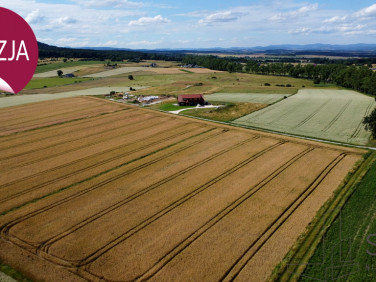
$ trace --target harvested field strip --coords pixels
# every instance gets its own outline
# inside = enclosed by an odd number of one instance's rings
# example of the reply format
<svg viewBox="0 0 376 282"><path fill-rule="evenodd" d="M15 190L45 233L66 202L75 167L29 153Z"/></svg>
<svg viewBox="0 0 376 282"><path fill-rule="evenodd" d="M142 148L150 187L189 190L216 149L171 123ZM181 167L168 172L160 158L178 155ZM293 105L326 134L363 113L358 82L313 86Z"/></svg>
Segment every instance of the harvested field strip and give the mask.
<svg viewBox="0 0 376 282"><path fill-rule="evenodd" d="M138 142L132 149L132 154L127 153L111 154L116 156L106 159L105 154L100 154L93 157L92 156L63 166L34 175L6 185L6 189L1 190L3 194L1 198L2 207L0 212L3 212L13 207L21 204L30 200L41 196L52 191L56 191L72 184L83 181L89 178L125 164L127 164L138 158L142 158L155 151L160 150L177 142L183 138L188 138L204 132L206 128L191 128L188 132L189 126L184 132L175 134L153 142L142 143ZM94 161L98 158L106 160L99 162ZM37 185L27 186L27 184L31 182ZM19 187L29 187L24 190L20 190ZM119 151L118 148L113 150L109 150L106 154L110 151ZM31 194L29 193L38 190L37 192ZM20 196L25 195L24 198Z"/></svg>
<svg viewBox="0 0 376 282"><path fill-rule="evenodd" d="M71 142L77 141L83 138L87 138L95 136L97 137L101 135L106 133L110 133L115 130L122 129L130 126L131 124L123 122L125 120L118 120L111 123L103 123L102 126L99 125L91 127L77 129L80 131L73 135L68 133L62 136L51 138L44 140L45 146L41 147L39 143L41 141L31 142L30 141L22 146L13 147L2 150L1 154L0 161L28 154L33 153L60 145L67 146ZM132 125L136 124L141 123L154 118L153 116L142 113L138 115L137 114L129 113L129 115L123 115L123 118L131 118Z"/></svg>
<svg viewBox="0 0 376 282"><path fill-rule="evenodd" d="M227 281L231 281L235 279L253 257L265 244L286 221L302 204L314 191L335 167L345 158L345 154L341 154L329 164L313 182L304 190L301 193L284 211L284 212L277 217L272 223L247 249L235 262L222 278L221 280Z"/></svg>
<svg viewBox="0 0 376 282"><path fill-rule="evenodd" d="M85 129L89 129L92 127L105 125L106 123L110 123L117 120L125 114L126 115L130 114L130 115L138 113L133 109L129 108L125 108L120 111L113 112L109 113L104 113L94 117L90 117L47 127L39 128L32 131L22 132L22 137L21 139L19 133L7 136L0 136L0 150L6 150L9 148L17 147L23 145L35 142L39 142L43 140L56 139L57 137L69 135L74 131L79 130Z"/></svg>
<svg viewBox="0 0 376 282"><path fill-rule="evenodd" d="M152 279L157 281L165 279L165 273L173 273L179 277L187 277L187 275L191 275L190 270L197 266L206 274L205 277L209 281L220 280L226 272L225 268L230 267L233 262L242 254L247 247L256 242L265 229L267 229L296 199L310 184L316 177L311 176L303 180L287 178L282 176L294 171L303 166L310 167L316 172L320 172L338 155L328 154L324 163L320 163L317 158L309 163L307 161L317 154L313 151L296 161L293 166L289 166L276 177L270 180L265 186L239 205L195 241L187 248L180 252L177 257L162 268ZM271 215L260 221L258 209L265 204L265 199L273 203L273 207L264 213ZM197 257L197 250L206 244L210 244L211 248L204 253ZM219 263L222 265L222 273L213 270L213 266ZM277 183L290 186L288 190L278 188ZM230 240L234 243L229 245L223 243ZM235 224L241 221L243 225ZM252 230L253 232L248 234L247 231ZM194 280L198 277L190 276ZM242 238L237 241L236 238ZM247 230L244 226L248 226Z"/></svg>
<svg viewBox="0 0 376 282"><path fill-rule="evenodd" d="M148 120L143 120L130 125L130 129L126 126L120 127L122 129L112 129L108 131L105 138L100 139L95 135L90 138L85 139L85 144L80 140L73 141L68 144L63 144L49 148L44 149L14 158L3 160L0 167L7 171L19 166L18 160L22 159L23 163L22 167L23 167L53 159L60 156L63 156L69 153L79 153L82 155L91 155L91 150L100 151L106 150L109 147L118 144L122 141L126 144L130 140L136 136L130 134L142 134L143 129L149 132L155 131L164 126L161 122L162 117L155 118L155 117ZM173 120L169 125L173 126ZM174 122L177 124L180 122Z"/></svg>

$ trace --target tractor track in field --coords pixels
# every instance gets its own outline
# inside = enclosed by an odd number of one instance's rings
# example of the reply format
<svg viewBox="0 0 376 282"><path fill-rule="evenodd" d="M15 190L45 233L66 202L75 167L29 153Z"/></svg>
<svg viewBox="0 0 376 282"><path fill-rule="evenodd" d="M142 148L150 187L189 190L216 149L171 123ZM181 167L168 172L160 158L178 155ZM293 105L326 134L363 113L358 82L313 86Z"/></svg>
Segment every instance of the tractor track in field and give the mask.
<svg viewBox="0 0 376 282"><path fill-rule="evenodd" d="M254 137L241 142L229 148L224 149L220 151L209 157L203 161L192 165L174 174L155 183L120 201L116 203L96 214L88 218L60 234L57 235L51 238L40 246L38 249L42 252L49 254L49 249L51 245L86 225L107 214L119 208L133 200L142 196L147 193L172 180L188 172L193 169L201 166L221 156L222 155L242 146L255 140L259 138L258 136L254 136ZM198 194L196 190L194 192L190 193L184 197L178 200L161 211L142 222L139 225L144 227L138 229L138 231L145 227L154 221L158 218L167 213L171 210L184 202L188 199L192 197L192 193L194 193L194 195ZM79 265L85 265L90 263L83 260L85 262L78 261ZM113 241L119 242L119 238L123 239L124 234ZM101 252L102 248L95 252L96 253ZM269 147L264 151L268 151L271 149ZM137 229L137 226L131 229L132 230ZM91 258L95 255L90 255ZM127 235L130 231L126 232ZM150 220L151 217L154 220ZM148 224L145 225L146 221Z"/></svg>
<svg viewBox="0 0 376 282"><path fill-rule="evenodd" d="M269 147L264 149L252 156L246 160L236 165L231 169L221 174L216 178L209 181L205 184L194 190L183 197L174 202L162 210L145 220L141 222L136 226L129 230L125 233L103 247L83 260L75 262L76 264L73 266L84 266L88 265L113 248L126 240L138 232L159 219L160 218L186 202L215 184L253 161L268 152L284 144L284 142L279 142ZM55 257L57 259L61 262L67 262ZM72 261L67 263L72 267ZM254 139L244 141L252 141L257 139L257 137Z"/></svg>
<svg viewBox="0 0 376 282"><path fill-rule="evenodd" d="M332 99L328 99L321 104L309 115L304 119L297 125L291 128L295 129L298 128L302 126L314 117L321 111L330 103Z"/></svg>
<svg viewBox="0 0 376 282"><path fill-rule="evenodd" d="M124 157L129 154L127 151L126 153L120 154L114 157L105 160L101 162L97 162L94 164L74 171L74 172L67 174L46 182L42 183L27 189L6 198L0 200L0 203L4 202L19 196L44 187L54 183L94 168L99 167L105 164ZM32 175L4 185L0 186L0 191L2 187L3 188L12 184L15 185L21 181L25 181L29 179L33 178L38 175L42 175L48 173L54 172L78 163L89 159L96 158L100 155L108 154L121 148L125 146L124 144L111 149L109 149L93 156L92 155L84 158L78 159L73 162L66 164L41 172ZM178 137L186 134L189 131L186 131L152 142L132 151L133 152L138 152L144 150L149 147L157 144L161 142L166 141L172 138ZM149 137L151 138L156 136L161 133L156 133ZM181 126L176 126L176 128L172 128L172 130L179 128ZM141 138L133 142L141 141L143 139ZM125 145L130 145L129 143Z"/></svg>
<svg viewBox="0 0 376 282"><path fill-rule="evenodd" d="M221 135L229 130L225 129L215 132L210 135L196 141L191 144L187 145L172 152L140 165L136 167L125 172L100 182L93 186L73 194L67 197L33 212L29 213L18 218L1 227L0 228L0 233L4 239L6 237L12 241L12 237L8 236L10 228L30 218L52 209L71 200L79 197L99 188L104 185L112 182L136 171L140 169L145 168L151 165L169 157L172 155L190 148L194 146L210 139L217 136ZM215 128L207 131L208 132L215 131Z"/></svg>
<svg viewBox="0 0 376 282"><path fill-rule="evenodd" d="M8 117L12 115L18 114L17 111L22 111L22 115L18 116L22 117L30 113L35 113L35 111L40 109L41 107L40 105L36 104L31 104L29 105L20 105L16 107L4 108L1 109L0 118L1 119L4 117ZM68 106L73 106L77 105L78 100L70 101L67 99L62 99L58 100L51 100L49 104L51 106L57 105L65 107ZM89 101L84 98L79 100L86 101L84 100Z"/></svg>
<svg viewBox="0 0 376 282"><path fill-rule="evenodd" d="M362 120L359 124L355 131L354 132L351 136L350 139L355 138L358 136L363 126L363 123L362 122L365 117L368 116L374 104L372 103L370 103L366 110Z"/></svg>
<svg viewBox="0 0 376 282"><path fill-rule="evenodd" d="M123 109L106 113L99 113L98 115L75 119L69 121L61 124L57 124L34 129L30 130L22 131L23 135L28 134L24 137L27 138L45 133L57 130L52 126L62 126L59 130L63 130L71 126L71 124L75 123L74 126L79 126L83 124L91 123L93 119L99 119L102 117L107 116L118 115L122 113L128 112L134 112L134 109L125 108ZM0 136L0 144L10 142L14 140L19 140L19 132L15 132L8 135ZM17 143L16 145L10 144L9 148L16 147L20 145L28 144L29 142L25 141L24 143ZM48 138L53 138L57 136L60 136L59 133L55 133ZM34 139L33 142L41 141L45 138L40 138L38 139ZM72 132L69 131L62 134L68 134ZM6 147L5 150L8 148ZM3 150L5 149L0 149Z"/></svg>
<svg viewBox="0 0 376 282"><path fill-rule="evenodd" d="M132 125L141 123L147 121L151 119L154 119L154 117L150 117L150 118L142 120L139 121L131 124L123 125L125 124L120 124L119 126L108 129L104 128L102 129L104 130L93 133L68 140L59 142L46 146L40 147L42 148L27 151L16 154L1 158L0 156L0 161L11 159L20 156L30 153L33 153L47 149L52 148L56 146L70 144L68 143L79 141L83 138L93 137L94 136L113 132L111 131L116 131L120 129L121 128L125 128ZM141 115L136 115L131 117L143 116L142 115L142 113ZM59 140L61 137L61 135L59 135ZM68 132L67 135L69 134Z"/></svg>
<svg viewBox="0 0 376 282"><path fill-rule="evenodd" d="M352 102L352 100L349 100L340 110L338 113L328 124L322 131L325 132L331 128L333 124L337 121L350 105Z"/></svg>
<svg viewBox="0 0 376 282"><path fill-rule="evenodd" d="M64 124L64 127L60 128L56 133L49 135L48 139L52 139L59 138L71 135L73 130L79 129L80 130L90 130L91 127L96 126L101 127L105 125L110 122L116 121L117 117L118 116L123 113L127 113L131 114L133 111L127 109L124 111L119 111L115 112L111 119L103 121L99 120L100 116L95 117L91 117L77 121L75 125L68 124ZM49 133L49 131L57 131L50 129L46 128L48 129L44 131L37 131L29 132L31 133L23 138L27 141L20 143L16 143L6 147L1 145L3 143L15 141L20 141L18 136L3 136L2 140L0 137L0 150L0 151L4 151L33 143L37 143L41 141L45 141L47 139L42 137L38 137L38 135ZM36 139L32 139L33 135L37 135ZM93 119L98 119L94 122ZM94 123L98 121L100 123Z"/></svg>
<svg viewBox="0 0 376 282"><path fill-rule="evenodd" d="M62 110L52 115L48 114L47 112L45 116L37 116L39 117L32 119L30 119L26 116L21 118L9 119L13 122L11 123L7 123L6 126L12 126L16 125L20 123L24 123L26 119L27 123L31 123L39 121L44 121L44 120L72 114L79 113L81 114L79 115L84 115L93 113L97 113L102 107L103 109L103 105L99 105L90 109L85 111L86 107L82 106L84 107L77 109L75 109L70 111Z"/></svg>
<svg viewBox="0 0 376 282"><path fill-rule="evenodd" d="M239 257L221 279L221 281L233 281L239 274L244 268L247 264L254 256L290 217L313 192L337 165L345 158L346 154L341 154L330 163L326 167L315 179L308 187L304 189L296 199L272 222L254 242L253 244L249 246L245 252Z"/></svg>
<svg viewBox="0 0 376 282"><path fill-rule="evenodd" d="M129 107L99 98L68 98L62 105L57 101L34 105L32 109L20 108L10 117L10 110L0 111L0 115L22 129L18 132L10 127L3 126L9 135L0 136L1 185L0 214L0 259L11 261L13 267L29 273L37 280L70 280L109 281L181 280L187 277L194 281L206 280L231 281L270 276L276 264L286 261L299 250L303 231L311 236L310 229L304 230L311 223L316 228L315 214L330 208L348 194L347 184L343 192L339 187L355 162L360 162L365 151L352 148L338 147L276 135L232 127L225 123L218 124ZM337 106L325 91L316 97L305 91L310 104L297 111L301 118L294 120L284 105L280 111L286 117L275 125L292 121L292 126L305 128L320 121L320 114L325 110L330 117L330 122L319 127L328 131L347 119L350 108L361 109L360 115L370 112L372 105L364 99L354 106L351 101L343 100ZM275 110L269 108L269 120L275 119ZM283 245L279 245L279 236L283 236ZM301 105L300 101L292 100L292 104Z"/></svg>
<svg viewBox="0 0 376 282"><path fill-rule="evenodd" d="M313 150L313 148L308 148L303 151L289 159L286 163L278 168L272 172L266 177L258 183L249 188L247 192L227 206L218 213L208 221L192 233L177 246L163 257L155 264L145 272L136 279L139 281L144 281L152 277L158 272L174 258L182 252L211 228L230 213L260 190L267 184L275 178L286 169L298 160ZM271 150L285 143L280 142L272 146ZM248 164L262 155L256 157L246 161ZM232 173L241 168L237 168L237 169L231 172Z"/></svg>
<svg viewBox="0 0 376 282"><path fill-rule="evenodd" d="M111 140L115 138L118 138L123 136L127 136L130 134L155 127L158 123L158 121L152 124L149 123L142 127L139 127L132 131L127 131L117 134L110 135L106 138L79 146L65 151L54 154L51 154L41 159L35 159L29 162L23 162L22 167L26 166L51 159L60 156L76 151L86 148L89 146L94 146ZM135 123L131 124L134 125L140 123L145 123L149 120L155 121L159 119L158 118L152 117L151 118ZM9 170L13 169L13 167L8 165L7 170ZM109 131L117 131L117 129L112 129ZM159 117L160 120L163 117ZM21 166L16 166L19 167Z"/></svg>

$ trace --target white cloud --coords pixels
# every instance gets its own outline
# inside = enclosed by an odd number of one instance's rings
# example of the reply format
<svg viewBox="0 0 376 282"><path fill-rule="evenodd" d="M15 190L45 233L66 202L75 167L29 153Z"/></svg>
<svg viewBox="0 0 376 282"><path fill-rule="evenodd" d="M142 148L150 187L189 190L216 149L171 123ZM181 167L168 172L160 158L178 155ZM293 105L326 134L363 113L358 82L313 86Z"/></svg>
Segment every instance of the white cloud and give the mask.
<svg viewBox="0 0 376 282"><path fill-rule="evenodd" d="M220 12L208 15L203 19L199 20L199 24L206 25L210 25L216 23L230 22L238 20L241 17L245 15L244 13L228 11L224 12Z"/></svg>
<svg viewBox="0 0 376 282"><path fill-rule="evenodd" d="M310 35L308 34L312 33L313 30L310 28L304 27L302 28L297 28L299 29L289 31L290 34L295 34Z"/></svg>
<svg viewBox="0 0 376 282"><path fill-rule="evenodd" d="M282 13L280 13L272 17L271 19L275 21L286 21L302 16L304 16L310 12L316 11L318 8L319 7L317 3L309 5L305 6L304 6L296 10L291 11Z"/></svg>
<svg viewBox="0 0 376 282"><path fill-rule="evenodd" d="M145 6L145 4L141 2L136 2L125 0L89 0L81 1L76 0L77 4L82 4L87 7L99 8L102 7L121 8L134 8L141 7Z"/></svg>
<svg viewBox="0 0 376 282"><path fill-rule="evenodd" d="M374 4L366 8L362 9L355 13L354 14L355 17L375 17L376 15L376 4Z"/></svg>
<svg viewBox="0 0 376 282"><path fill-rule="evenodd" d="M145 48L146 46L149 47L153 46L157 46L163 42L161 41L151 41L144 40L140 41L129 42L126 44L130 47L137 48Z"/></svg>
<svg viewBox="0 0 376 282"><path fill-rule="evenodd" d="M348 16L341 16L343 17L337 16L335 16L331 18L323 21L323 23L332 23L345 22L348 18Z"/></svg>
<svg viewBox="0 0 376 282"><path fill-rule="evenodd" d="M137 20L131 21L130 21L128 25L131 26L143 26L147 25L165 23L169 23L170 21L169 19L165 18L164 18L160 15L158 15L154 17L143 17Z"/></svg>
<svg viewBox="0 0 376 282"><path fill-rule="evenodd" d="M36 24L42 22L44 18L40 13L40 11L41 10L37 9L28 14L25 19L29 24Z"/></svg>
<svg viewBox="0 0 376 282"><path fill-rule="evenodd" d="M77 20L71 17L65 16L63 17L61 17L53 21L54 24L65 25L69 25L77 23Z"/></svg>
<svg viewBox="0 0 376 282"><path fill-rule="evenodd" d="M118 43L118 41L116 41L110 40L102 44L100 44L97 46L104 47L109 47L116 46Z"/></svg>

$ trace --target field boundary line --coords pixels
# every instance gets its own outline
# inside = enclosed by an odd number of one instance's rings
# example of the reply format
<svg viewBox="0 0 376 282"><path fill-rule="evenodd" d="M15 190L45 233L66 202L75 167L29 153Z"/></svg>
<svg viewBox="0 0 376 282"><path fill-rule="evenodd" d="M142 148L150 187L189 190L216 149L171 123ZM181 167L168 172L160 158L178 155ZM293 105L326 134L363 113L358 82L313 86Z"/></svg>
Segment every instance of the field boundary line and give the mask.
<svg viewBox="0 0 376 282"><path fill-rule="evenodd" d="M298 240L278 266L275 269L267 281L297 281L298 279L304 271L310 259L314 253L326 232L339 213L339 207L341 207L345 204L356 188L356 184L363 178L367 170L376 158L376 151L366 157L358 166L353 174L349 174L347 178L337 189L333 197L326 202L320 209L311 223L308 230L303 235L302 239Z"/></svg>
<svg viewBox="0 0 376 282"><path fill-rule="evenodd" d="M288 207L284 209L283 213L271 223L257 239L254 243L251 244L241 257L239 257L229 270L226 273L222 278L221 281L233 281L240 273L244 269L247 264L266 243L291 216L304 202L315 190L322 182L341 161L345 158L346 154L340 154L325 167L320 173L298 196Z"/></svg>
<svg viewBox="0 0 376 282"><path fill-rule="evenodd" d="M126 156L128 152L122 154L116 155L116 156L101 162L98 162L90 166L86 166L73 172L66 174L29 188L18 193L3 199L0 199L0 203L27 193L44 187L49 185L53 183L78 174L84 172L88 170L116 160ZM91 155L87 157L76 160L67 164L62 165L27 177L0 186L0 189L10 185L14 185L21 181L33 178L37 175L41 175L59 170L63 168L71 166L83 161L86 161L92 158L95 158L101 155L107 154L120 149L125 145L120 145L115 148L107 150L95 155L95 156ZM171 138L175 138L179 136L187 134L188 130L180 133L158 140L143 146L132 151L133 153L138 152L144 150L148 147L170 139ZM151 138L161 133L157 133L150 136ZM142 138L135 140L134 142L142 141ZM127 146L133 145L130 142ZM176 127L180 127L180 125Z"/></svg>
<svg viewBox="0 0 376 282"><path fill-rule="evenodd" d="M250 198L281 173L305 155L314 150L314 149L309 147L291 158L281 166L272 172L258 183L249 188L249 190L218 213L196 230L192 233L185 239L176 247L170 251L164 256L147 271L137 278L137 281L144 281L152 277L162 269L166 265L187 248L195 241L201 237L205 233L244 202ZM282 142L278 142L272 149L274 149L286 143ZM249 163L253 161L252 159Z"/></svg>
<svg viewBox="0 0 376 282"><path fill-rule="evenodd" d="M178 115L183 117L188 118L200 120L211 123L215 123L223 125L230 127L246 129L254 130L263 133L269 133L274 134L280 136L290 137L292 138L318 142L320 143L340 146L345 147L341 151L346 148L352 148L370 150L376 151L376 147L373 147L348 143L317 138L301 135L291 134L284 132L266 129L264 128L246 125L241 123L236 123L232 121L230 122L224 122L206 119L204 118L190 116L182 114ZM160 110L152 110L157 111L167 114L174 115ZM280 137L274 136L276 137L270 137L275 139L282 140ZM321 145L316 143L315 147L324 147ZM295 143L303 144L305 143L299 143L299 141L295 141ZM289 142L294 142L293 140Z"/></svg>

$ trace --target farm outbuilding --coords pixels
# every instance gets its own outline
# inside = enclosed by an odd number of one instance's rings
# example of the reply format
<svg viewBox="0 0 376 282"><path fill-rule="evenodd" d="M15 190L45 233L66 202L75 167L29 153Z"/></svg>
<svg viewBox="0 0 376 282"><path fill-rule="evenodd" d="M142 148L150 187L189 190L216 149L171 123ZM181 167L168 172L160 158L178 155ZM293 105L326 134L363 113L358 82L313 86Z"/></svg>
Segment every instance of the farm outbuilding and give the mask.
<svg viewBox="0 0 376 282"><path fill-rule="evenodd" d="M204 96L201 94L189 94L185 95L179 95L178 98L178 104L181 106L194 106L200 104L200 105L204 105L205 103Z"/></svg>

